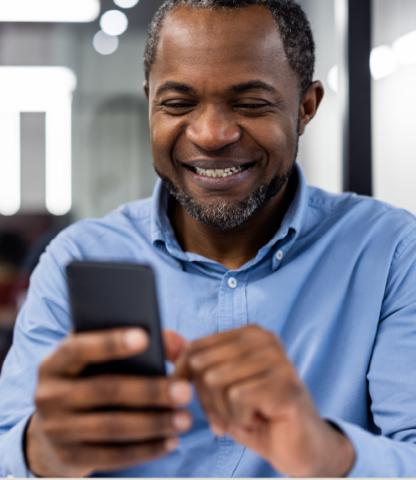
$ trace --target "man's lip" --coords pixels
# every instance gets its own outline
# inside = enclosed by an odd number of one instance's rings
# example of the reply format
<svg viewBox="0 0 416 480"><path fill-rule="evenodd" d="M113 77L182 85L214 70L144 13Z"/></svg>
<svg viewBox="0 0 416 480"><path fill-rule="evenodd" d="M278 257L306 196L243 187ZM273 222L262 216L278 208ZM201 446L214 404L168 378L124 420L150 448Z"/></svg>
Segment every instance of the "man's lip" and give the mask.
<svg viewBox="0 0 416 480"><path fill-rule="evenodd" d="M199 159L201 160L196 160L188 162L181 162L182 165L186 167L195 169L196 168L200 168L208 170L213 169L226 169L247 166L254 164L256 162L250 161L243 161L223 160L217 159L219 160L213 160Z"/></svg>

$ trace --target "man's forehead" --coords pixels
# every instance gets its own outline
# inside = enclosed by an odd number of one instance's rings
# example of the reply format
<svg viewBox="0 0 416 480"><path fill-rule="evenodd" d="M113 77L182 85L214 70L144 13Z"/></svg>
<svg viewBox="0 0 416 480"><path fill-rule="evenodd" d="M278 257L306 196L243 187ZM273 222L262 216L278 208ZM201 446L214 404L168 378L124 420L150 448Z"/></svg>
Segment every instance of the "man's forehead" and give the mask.
<svg viewBox="0 0 416 480"><path fill-rule="evenodd" d="M255 42L258 49L262 43L265 48L275 47L283 52L283 44L275 21L271 13L266 7L259 5L254 5L238 8L199 8L181 5L175 8L167 15L160 33L158 50L162 50L170 45L181 46L189 46L191 40L193 49L203 49L209 46L213 48L217 45L226 44L230 46L237 45L248 48Z"/></svg>

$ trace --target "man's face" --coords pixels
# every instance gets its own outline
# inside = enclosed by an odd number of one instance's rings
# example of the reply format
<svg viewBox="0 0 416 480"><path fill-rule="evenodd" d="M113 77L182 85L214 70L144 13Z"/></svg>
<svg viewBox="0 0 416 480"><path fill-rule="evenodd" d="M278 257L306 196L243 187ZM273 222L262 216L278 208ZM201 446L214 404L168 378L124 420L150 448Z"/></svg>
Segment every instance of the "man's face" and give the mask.
<svg viewBox="0 0 416 480"><path fill-rule="evenodd" d="M298 144L300 94L296 75L289 66L275 22L270 12L260 5L237 9L196 9L188 7L178 7L169 14L162 29L155 61L151 70L149 82L150 124L154 166L180 204L194 217L203 222L224 230L235 227L243 223L281 190L293 167Z"/></svg>

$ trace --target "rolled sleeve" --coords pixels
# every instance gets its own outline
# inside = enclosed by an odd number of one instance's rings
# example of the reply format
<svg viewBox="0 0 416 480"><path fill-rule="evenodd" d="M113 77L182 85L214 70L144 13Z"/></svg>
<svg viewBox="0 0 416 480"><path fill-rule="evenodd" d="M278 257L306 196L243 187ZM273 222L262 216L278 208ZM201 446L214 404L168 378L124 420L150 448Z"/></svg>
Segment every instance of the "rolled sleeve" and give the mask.
<svg viewBox="0 0 416 480"><path fill-rule="evenodd" d="M347 477L412 477L416 476L416 445L412 443L397 441L386 437L373 434L358 426L348 422L338 419L327 419L336 425L346 436L351 442L355 451L356 457L354 464Z"/></svg>
<svg viewBox="0 0 416 480"><path fill-rule="evenodd" d="M367 477L416 476L416 440L415 375L411 366L416 363L416 239L413 233L399 245L392 263L383 303L379 325L372 356L367 374L369 393L369 406L375 426L379 429L380 435L374 434L352 423L338 420L334 421L352 442L357 458L349 476Z"/></svg>
<svg viewBox="0 0 416 480"><path fill-rule="evenodd" d="M411 366L416 362L416 238L413 230L398 246L390 270L381 312L380 319L367 374L369 399L369 409L372 414L372 421L381 434L374 434L355 424L338 418L329 418L352 442L356 455L355 464L349 473L350 477L416 477L416 440L415 375Z"/></svg>

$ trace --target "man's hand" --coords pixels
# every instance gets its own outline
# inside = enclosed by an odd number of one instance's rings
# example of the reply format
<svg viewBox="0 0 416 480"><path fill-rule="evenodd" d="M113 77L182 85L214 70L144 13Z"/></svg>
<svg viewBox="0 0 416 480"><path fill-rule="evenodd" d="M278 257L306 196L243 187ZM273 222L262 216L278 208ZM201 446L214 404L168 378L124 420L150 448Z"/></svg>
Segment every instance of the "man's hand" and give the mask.
<svg viewBox="0 0 416 480"><path fill-rule="evenodd" d="M355 455L352 445L345 436L321 418L315 408L307 390L287 357L281 344L273 334L256 326L250 326L197 340L190 343L177 363L175 375L194 381L202 404L215 434L221 435L227 433L240 443L256 452L282 473L289 476L342 476L348 473L353 464Z"/></svg>
<svg viewBox="0 0 416 480"><path fill-rule="evenodd" d="M192 420L189 413L182 408L190 402L192 393L189 383L165 378L149 378L115 375L107 375L85 378L78 376L87 364L124 358L147 350L148 338L142 330L117 329L105 332L78 334L68 337L55 352L41 364L35 400L36 410L28 426L26 437L26 454L29 468L35 475L57 477L68 476L77 477L89 475L94 471L113 470L144 462L167 453L176 447L178 434L190 428ZM166 332L165 339L168 360L174 361L183 349L186 341L172 332Z"/></svg>

